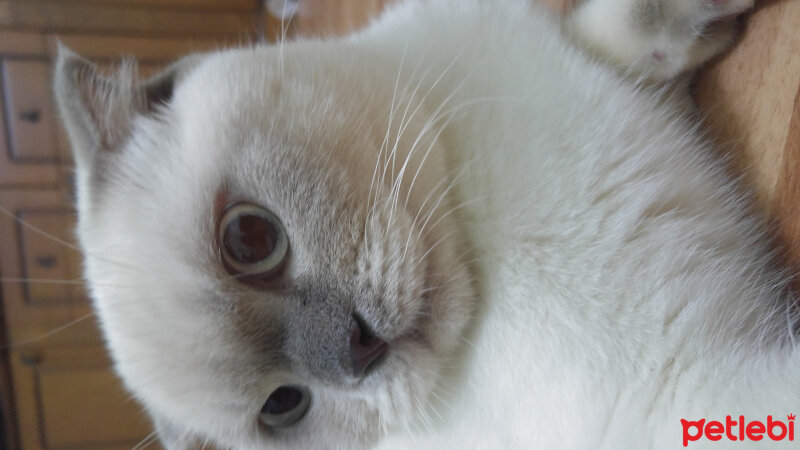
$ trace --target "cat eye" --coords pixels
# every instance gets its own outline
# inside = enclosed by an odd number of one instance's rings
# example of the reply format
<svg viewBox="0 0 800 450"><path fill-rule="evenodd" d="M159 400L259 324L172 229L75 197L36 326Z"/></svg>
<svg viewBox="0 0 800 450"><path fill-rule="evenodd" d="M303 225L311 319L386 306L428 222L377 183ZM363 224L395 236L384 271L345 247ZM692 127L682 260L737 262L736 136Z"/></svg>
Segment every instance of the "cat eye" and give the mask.
<svg viewBox="0 0 800 450"><path fill-rule="evenodd" d="M291 426L302 418L310 407L310 394L308 390L302 387L294 385L286 385L278 388L272 392L263 406L260 413L260 419L262 423L269 426L281 428Z"/></svg>
<svg viewBox="0 0 800 450"><path fill-rule="evenodd" d="M258 277L262 279L279 273L288 253L288 239L285 230L280 221L273 213L259 206L248 203L237 203L226 208L219 223L218 242L224 266L233 275L241 275L247 277Z"/></svg>

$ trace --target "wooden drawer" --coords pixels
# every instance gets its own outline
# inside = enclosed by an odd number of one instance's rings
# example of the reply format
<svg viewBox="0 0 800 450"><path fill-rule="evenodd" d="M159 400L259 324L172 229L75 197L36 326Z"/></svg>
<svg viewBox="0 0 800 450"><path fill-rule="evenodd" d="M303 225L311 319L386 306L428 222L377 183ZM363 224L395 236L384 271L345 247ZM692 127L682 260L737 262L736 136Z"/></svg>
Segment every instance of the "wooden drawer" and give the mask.
<svg viewBox="0 0 800 450"><path fill-rule="evenodd" d="M149 420L140 407L123 388L117 376L113 373L103 347L71 347L20 349L11 353L11 363L16 399L21 449L129 449L152 432Z"/></svg>
<svg viewBox="0 0 800 450"><path fill-rule="evenodd" d="M63 191L14 190L0 191L0 249L0 270L2 274L2 297L6 321L7 334L10 344L27 341L38 337L74 320L86 317L91 314L91 306L82 286L81 278L80 254L74 241L74 217L69 197ZM100 342L96 328L91 327L77 327L82 333L53 336L52 340L65 345L83 345ZM68 336L73 340L63 341Z"/></svg>
<svg viewBox="0 0 800 450"><path fill-rule="evenodd" d="M59 163L68 160L66 141L61 135L54 118L50 84L50 64L42 58L2 57L0 61L0 90L2 101L0 108L0 184L59 184L64 169L59 167Z"/></svg>
<svg viewBox="0 0 800 450"><path fill-rule="evenodd" d="M3 93L6 123L7 142L10 159L15 163L58 163L60 158L56 143L54 118L50 92L50 65L47 61L39 59L22 59L4 58L2 62Z"/></svg>
<svg viewBox="0 0 800 450"><path fill-rule="evenodd" d="M17 215L22 222L17 223L21 261L21 272L24 279L39 280L23 283L25 303L34 306L42 306L55 305L86 300L86 295L81 282L81 262L79 253L60 242L55 241L45 236L63 236L65 230L71 230L75 223L75 217L71 210L61 209L39 209L31 207L17 211ZM54 280L65 280L58 283Z"/></svg>

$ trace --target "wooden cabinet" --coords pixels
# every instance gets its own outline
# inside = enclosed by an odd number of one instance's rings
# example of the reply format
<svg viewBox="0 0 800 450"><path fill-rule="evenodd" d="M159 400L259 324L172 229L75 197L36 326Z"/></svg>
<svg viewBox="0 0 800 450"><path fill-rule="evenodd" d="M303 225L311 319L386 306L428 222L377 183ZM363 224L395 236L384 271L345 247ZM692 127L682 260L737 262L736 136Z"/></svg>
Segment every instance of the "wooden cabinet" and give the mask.
<svg viewBox="0 0 800 450"><path fill-rule="evenodd" d="M19 428L20 448L27 449L43 448L98 449L130 449L151 432L149 421L140 407L123 389L118 378L111 370L104 349L98 346L50 346L12 351L10 358L15 390L19 399L16 410L17 424Z"/></svg>
<svg viewBox="0 0 800 450"><path fill-rule="evenodd" d="M15 1L0 0L0 299L0 409L3 419L0 430L0 448L21 449L130 449L152 432L150 421L137 402L125 391L112 369L89 300L82 283L81 258L74 239L73 176L68 141L55 113L51 90L52 64L59 42L108 68L123 55L137 57L141 74L145 77L184 54L257 40L265 34L266 22L258 0L91 0L65 2L61 0Z"/></svg>

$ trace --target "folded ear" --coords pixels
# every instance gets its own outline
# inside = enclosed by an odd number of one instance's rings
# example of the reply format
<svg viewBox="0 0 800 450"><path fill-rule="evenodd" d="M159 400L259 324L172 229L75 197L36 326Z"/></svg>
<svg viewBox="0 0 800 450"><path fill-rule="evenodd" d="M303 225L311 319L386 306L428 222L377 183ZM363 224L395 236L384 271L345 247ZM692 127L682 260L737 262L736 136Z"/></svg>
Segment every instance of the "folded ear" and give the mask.
<svg viewBox="0 0 800 450"><path fill-rule="evenodd" d="M137 72L135 60L124 60L114 77L104 77L95 65L63 46L59 46L54 78L54 91L59 112L68 134L78 170L89 167L99 151L116 151L130 135L134 119L139 115L153 114L159 104L169 103L177 78L191 66L195 57L187 57L174 64L161 73L141 83L137 82Z"/></svg>

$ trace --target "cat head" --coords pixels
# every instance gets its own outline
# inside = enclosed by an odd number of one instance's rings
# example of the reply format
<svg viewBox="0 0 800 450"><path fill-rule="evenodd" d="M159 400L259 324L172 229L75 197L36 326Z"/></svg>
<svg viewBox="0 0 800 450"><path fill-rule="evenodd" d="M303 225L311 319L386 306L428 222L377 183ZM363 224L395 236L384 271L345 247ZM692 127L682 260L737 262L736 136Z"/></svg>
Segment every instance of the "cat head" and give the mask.
<svg viewBox="0 0 800 450"><path fill-rule="evenodd" d="M66 49L61 49L54 78L57 102L73 148L78 182L79 239L85 256L85 275L118 374L154 419L162 439L173 449L197 439L237 448L350 448L371 444L384 431L411 421L426 400L470 315L473 297L449 195L453 175L446 168L437 121L400 80L397 68L384 67L366 52L345 44L305 42L279 48L257 47L187 57L147 81L137 83L133 64L124 65L116 75L103 77L95 66Z"/></svg>

